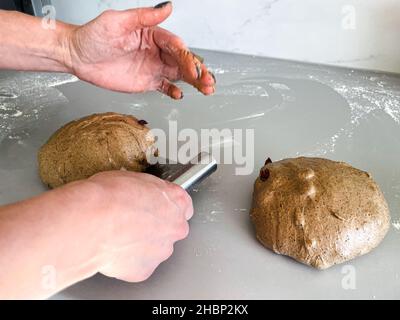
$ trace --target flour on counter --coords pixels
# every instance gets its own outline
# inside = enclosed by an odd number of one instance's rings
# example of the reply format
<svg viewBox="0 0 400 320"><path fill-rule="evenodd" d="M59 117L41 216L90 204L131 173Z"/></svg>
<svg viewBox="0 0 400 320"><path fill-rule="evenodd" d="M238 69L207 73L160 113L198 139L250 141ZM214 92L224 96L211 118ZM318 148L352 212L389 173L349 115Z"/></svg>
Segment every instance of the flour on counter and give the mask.
<svg viewBox="0 0 400 320"><path fill-rule="evenodd" d="M144 108L148 106L148 102L143 99L139 99L138 101L132 102L112 101L111 104L111 109L114 110L114 109L123 107L124 108L128 108L133 111L136 112L142 111Z"/></svg>
<svg viewBox="0 0 400 320"><path fill-rule="evenodd" d="M218 201L214 201L211 205L207 205L202 208L202 207L197 208L195 219L196 220L203 224L210 223L215 223L220 221L220 216L224 214L225 210L222 210L222 202Z"/></svg>
<svg viewBox="0 0 400 320"><path fill-rule="evenodd" d="M0 141L11 134L14 130L26 127L40 118L46 117L54 106L68 102L67 98L55 87L60 85L77 81L76 77L68 74L50 73L12 72L6 72L0 75Z"/></svg>
<svg viewBox="0 0 400 320"><path fill-rule="evenodd" d="M291 89L292 84L301 83L305 81L311 81L322 85L332 90L339 96L345 100L350 112L350 120L342 124L327 138L325 137L306 150L299 150L297 155L314 156L321 156L334 152L343 138L351 138L361 123L373 115L377 116L381 113L389 116L396 124L400 124L400 87L394 82L390 75L365 71L349 70L338 68L332 68L327 66L285 62L286 67L282 68L283 62L271 60L259 65L257 58L245 57L255 61L244 65L231 60L220 64L210 64L210 69L217 75L224 76L225 84L219 86L216 95L222 97L218 103L213 103L208 107L213 110L234 108L229 97L235 96L235 104L243 103L244 105L253 107L264 103L261 99L265 98L267 108L261 112L244 114L239 117L216 122L210 125L219 125L230 122L245 121L269 111L280 109L282 104L288 103L295 104L298 98L295 91ZM272 103L273 98L275 104L272 108L268 103ZM259 99L253 101L248 98Z"/></svg>
<svg viewBox="0 0 400 320"><path fill-rule="evenodd" d="M213 72L213 73L218 75L227 73L228 71L229 70L225 70L221 68L213 68L215 69L211 69L209 70Z"/></svg>
<svg viewBox="0 0 400 320"><path fill-rule="evenodd" d="M205 214L201 214L202 218L202 223L212 223L217 222L219 221L218 216L219 215L224 213L224 211L220 210L212 210Z"/></svg>
<svg viewBox="0 0 400 320"><path fill-rule="evenodd" d="M269 85L273 88L277 90L282 90L289 91L290 89L286 84L278 83L270 83Z"/></svg>
<svg viewBox="0 0 400 320"><path fill-rule="evenodd" d="M354 76L354 71L350 70L346 75L336 74L331 70L325 74L309 75L308 78L321 83L330 87L343 97L347 102L351 112L351 121L341 128L327 141L320 143L317 149L305 155L323 155L335 151L337 141L343 137L352 137L355 130L361 122L374 113L381 112L389 116L395 123L400 124L400 88L392 85L385 81L386 74L378 74L372 77L370 76L366 77ZM332 80L334 79L342 79L340 80Z"/></svg>
<svg viewBox="0 0 400 320"><path fill-rule="evenodd" d="M400 231L400 219L392 222L392 225L396 230Z"/></svg>

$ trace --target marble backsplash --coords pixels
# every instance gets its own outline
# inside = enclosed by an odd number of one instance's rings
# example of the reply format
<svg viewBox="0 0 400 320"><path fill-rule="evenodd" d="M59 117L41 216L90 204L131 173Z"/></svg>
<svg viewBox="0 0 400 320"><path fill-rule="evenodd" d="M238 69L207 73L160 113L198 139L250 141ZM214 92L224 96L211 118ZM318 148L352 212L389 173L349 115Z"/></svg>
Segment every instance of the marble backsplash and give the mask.
<svg viewBox="0 0 400 320"><path fill-rule="evenodd" d="M204 0L200 1L174 0L174 13L163 26L181 36L189 46L193 47L304 61L394 72L400 72L400 44L399 40L400 22L400 0L246 0ZM84 23L108 8L121 9L132 7L153 5L158 1L142 0L92 0L80 1L52 0L59 19L75 23Z"/></svg>

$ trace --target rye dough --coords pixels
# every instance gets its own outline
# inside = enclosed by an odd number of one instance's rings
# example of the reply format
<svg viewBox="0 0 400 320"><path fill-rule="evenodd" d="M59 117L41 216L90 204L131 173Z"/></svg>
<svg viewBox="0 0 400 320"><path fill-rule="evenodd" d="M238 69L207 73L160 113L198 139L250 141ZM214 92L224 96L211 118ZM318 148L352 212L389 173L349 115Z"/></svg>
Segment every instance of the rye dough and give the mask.
<svg viewBox="0 0 400 320"><path fill-rule="evenodd" d="M268 158L255 183L251 216L252 221L255 227L257 238L263 245L276 253L289 256L300 262L319 269L325 269L333 265L341 263L367 253L378 246L388 231L390 219L388 206L377 184L373 181L368 173L356 169L345 163L318 158L302 158L288 159L272 163Z"/></svg>
<svg viewBox="0 0 400 320"><path fill-rule="evenodd" d="M104 113L91 115L67 124L54 133L47 142L40 150L38 156L40 176L43 182L51 188L55 188L70 182L87 178L95 174L104 171L117 170L144 171L148 165L146 158L146 153L156 153L154 146L154 137L150 134L150 129L146 126L147 122L141 121L130 115L125 115L114 113Z"/></svg>

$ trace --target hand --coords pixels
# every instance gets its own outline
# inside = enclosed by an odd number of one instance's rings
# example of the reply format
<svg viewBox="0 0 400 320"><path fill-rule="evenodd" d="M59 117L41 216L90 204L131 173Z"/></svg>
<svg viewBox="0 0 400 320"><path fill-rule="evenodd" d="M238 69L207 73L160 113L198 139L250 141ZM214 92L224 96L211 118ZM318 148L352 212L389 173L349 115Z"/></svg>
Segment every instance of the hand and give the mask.
<svg viewBox="0 0 400 320"><path fill-rule="evenodd" d="M177 186L146 174L114 171L97 174L89 179L74 182L24 201L0 207L0 263L2 272L0 274L0 299L46 298L67 287L100 272L106 275L131 282L142 281L149 277L158 265L172 254L174 242L186 237L189 231L187 220L191 218L193 211L191 199L185 191Z"/></svg>
<svg viewBox="0 0 400 320"><path fill-rule="evenodd" d="M181 99L183 95L182 91L171 82L182 80L192 85L205 95L214 93L215 79L214 75L208 71L201 58L191 53L180 38L157 26L171 14L173 5L169 2L158 8L144 8L121 11L106 11L97 18L85 25L73 29L68 36L69 57L66 63L75 75L81 79L101 87L112 90L133 93L158 90L175 99Z"/></svg>
<svg viewBox="0 0 400 320"><path fill-rule="evenodd" d="M174 242L186 237L189 231L188 220L192 217L193 213L192 201L188 194L178 186L164 181L150 175L137 173L112 171L98 174L90 178L86 183L95 184L100 191L100 208L103 208L100 218L102 223L100 228L106 233L102 241L100 254L102 262L99 271L105 275L127 281L134 282L142 281L148 278L159 264L171 256Z"/></svg>

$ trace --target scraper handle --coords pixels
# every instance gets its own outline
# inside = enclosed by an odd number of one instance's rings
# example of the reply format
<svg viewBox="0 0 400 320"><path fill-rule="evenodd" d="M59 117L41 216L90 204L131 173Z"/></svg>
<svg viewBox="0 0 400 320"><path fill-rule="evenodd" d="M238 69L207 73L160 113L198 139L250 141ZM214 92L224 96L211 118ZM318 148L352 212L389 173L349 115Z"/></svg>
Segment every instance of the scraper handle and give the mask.
<svg viewBox="0 0 400 320"><path fill-rule="evenodd" d="M188 166L187 170L172 182L180 186L184 189L188 191L196 184L200 182L204 179L211 175L212 173L216 171L217 167L217 162L210 154L206 152L201 152L196 158L191 161L192 165Z"/></svg>

